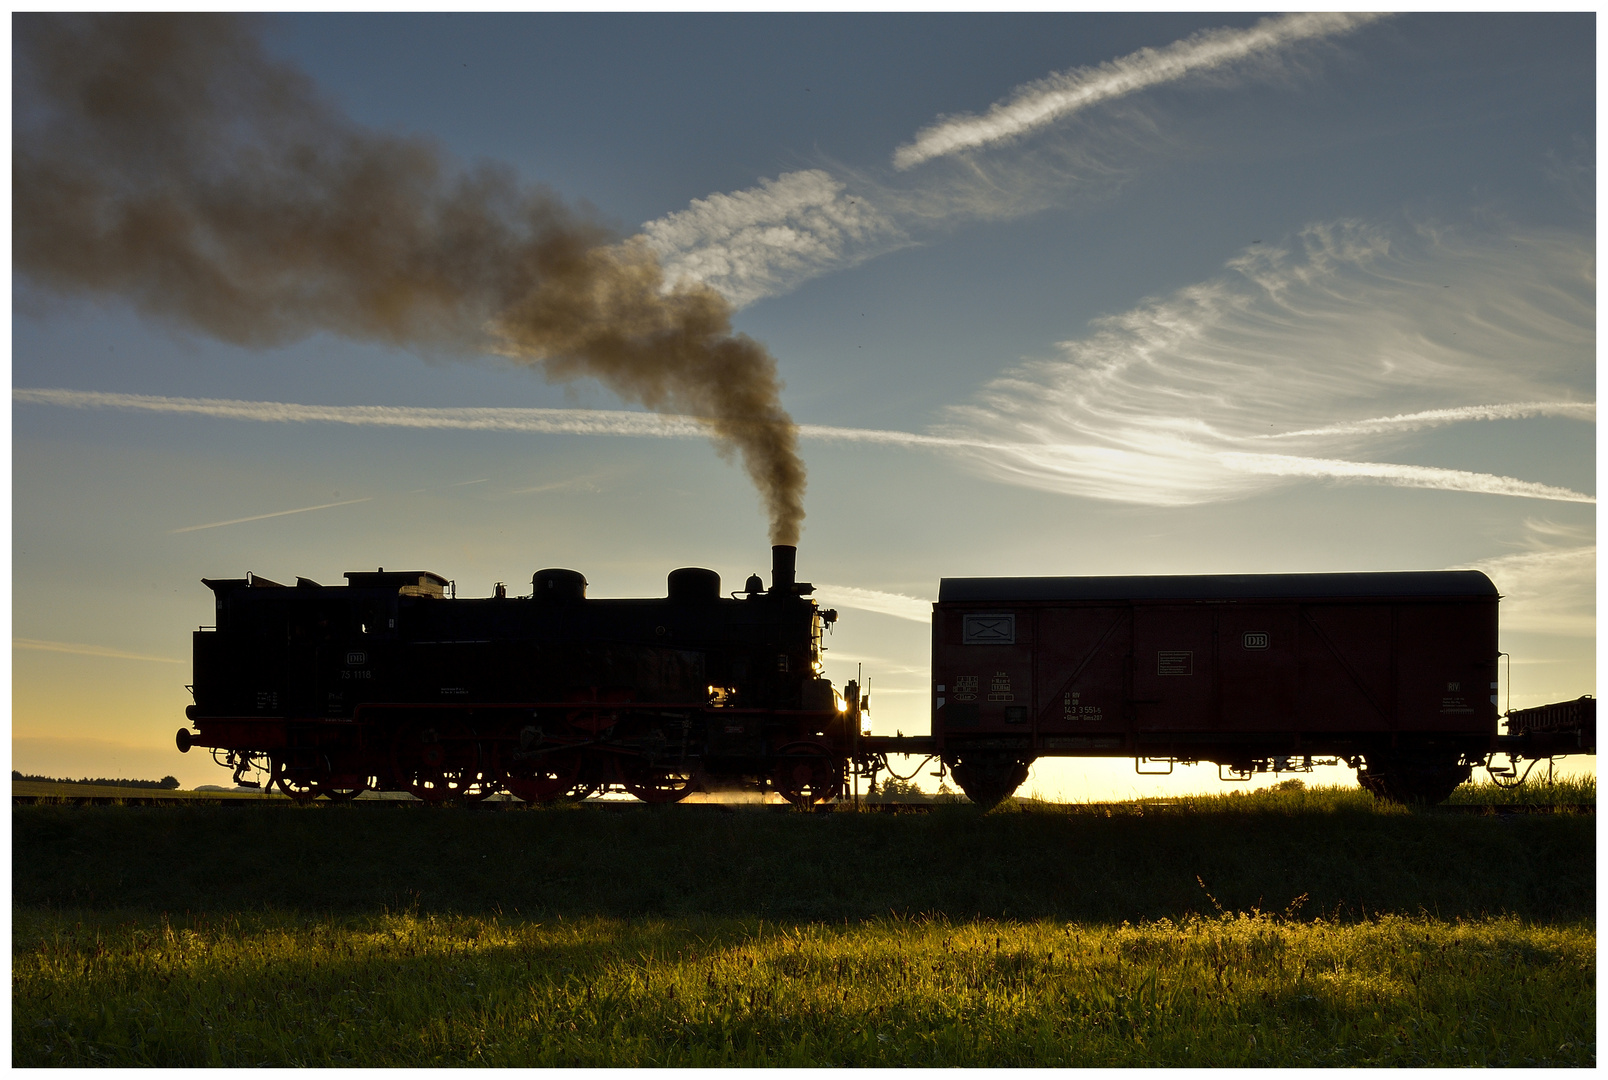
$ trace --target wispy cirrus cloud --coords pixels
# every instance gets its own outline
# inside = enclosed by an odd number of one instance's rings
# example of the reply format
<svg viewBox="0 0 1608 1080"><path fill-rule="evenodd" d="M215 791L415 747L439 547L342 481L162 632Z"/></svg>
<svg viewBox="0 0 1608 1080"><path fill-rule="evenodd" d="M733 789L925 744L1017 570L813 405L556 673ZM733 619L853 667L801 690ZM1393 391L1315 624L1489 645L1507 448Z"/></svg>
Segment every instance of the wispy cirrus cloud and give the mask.
<svg viewBox="0 0 1608 1080"><path fill-rule="evenodd" d="M762 180L756 187L728 194L718 193L693 201L688 208L644 224L641 235L660 258L668 284L691 280L714 288L738 306L746 305L761 297L787 291L798 282L830 269L841 268L907 242L902 228L862 196L849 193L845 183L822 169L809 169Z"/></svg>
<svg viewBox="0 0 1608 1080"><path fill-rule="evenodd" d="M1308 12L1264 18L1248 29L1221 28L1205 30L1161 48L1146 48L1104 63L1054 74L1017 88L1007 100L997 103L986 114L945 117L919 132L911 142L898 148L892 157L896 168L905 170L928 160L1015 138L1089 107L1155 86L1209 73L1217 73L1259 61L1265 63L1296 44L1347 33L1378 19L1380 15Z"/></svg>
<svg viewBox="0 0 1608 1080"><path fill-rule="evenodd" d="M924 173L916 183L892 182L870 170L815 168L762 179L754 187L693 200L690 207L643 224L638 240L660 258L667 290L686 283L710 286L739 308L764 298L785 294L806 281L933 238L968 221L1013 219L1048 207L1107 197L1135 172L1132 159L1148 154L1155 135L1141 117L1130 125L1083 131L1075 141L1042 147L1004 163L968 162L965 167Z"/></svg>
<svg viewBox="0 0 1608 1080"><path fill-rule="evenodd" d="M1097 322L1091 335L1059 345L1060 357L1024 364L987 386L974 404L955 408L942 431L968 443L994 443L969 453L980 470L1007 482L1077 495L1159 505L1185 505L1247 495L1293 478L1322 478L1579 502L1594 502L1591 494L1510 477L1375 459L1412 431L1448 423L1540 416L1593 420L1592 377L1595 348L1594 265L1590 239L1554 232L1506 230L1473 238L1425 227L1404 233L1348 222L1310 227L1288 247L1256 247L1230 262L1221 276Z"/></svg>
<svg viewBox="0 0 1608 1080"><path fill-rule="evenodd" d="M1595 637L1596 545L1575 548L1515 553L1477 562L1470 567L1487 573L1502 594L1501 622L1503 629L1557 634L1580 637Z"/></svg>
<svg viewBox="0 0 1608 1080"><path fill-rule="evenodd" d="M1492 474L1408 464L1223 451L1199 440L1169 437L1166 433L1129 431L1136 444L1130 448L1070 442L955 442L954 448L969 455L980 470L1000 481L1042 490L1109 501L1162 506L1184 506L1243 497L1292 479L1374 482L1392 486L1592 504L1595 496L1563 487Z"/></svg>
<svg viewBox="0 0 1608 1080"><path fill-rule="evenodd" d="M1594 639L1596 632L1596 547L1590 530L1562 526L1550 521L1531 519L1525 522L1525 550L1475 562L1465 567L1485 571L1503 595L1501 603L1501 627L1506 631L1526 631Z"/></svg>

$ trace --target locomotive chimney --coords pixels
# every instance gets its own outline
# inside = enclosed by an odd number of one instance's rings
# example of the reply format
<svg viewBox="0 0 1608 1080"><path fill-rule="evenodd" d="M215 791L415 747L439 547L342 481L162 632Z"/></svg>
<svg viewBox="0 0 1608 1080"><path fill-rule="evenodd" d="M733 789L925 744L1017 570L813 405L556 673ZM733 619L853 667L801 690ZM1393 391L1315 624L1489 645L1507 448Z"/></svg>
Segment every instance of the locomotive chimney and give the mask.
<svg viewBox="0 0 1608 1080"><path fill-rule="evenodd" d="M779 594L791 594L795 591L796 579L796 561L797 549L795 545L773 545L773 559L772 592Z"/></svg>

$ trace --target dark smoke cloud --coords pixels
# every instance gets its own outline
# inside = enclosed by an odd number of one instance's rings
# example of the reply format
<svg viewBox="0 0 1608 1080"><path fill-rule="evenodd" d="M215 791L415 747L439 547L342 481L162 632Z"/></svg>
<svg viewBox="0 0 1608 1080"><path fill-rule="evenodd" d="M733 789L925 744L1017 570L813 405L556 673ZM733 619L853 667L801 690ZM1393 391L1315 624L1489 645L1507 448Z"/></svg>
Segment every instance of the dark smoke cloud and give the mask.
<svg viewBox="0 0 1608 1080"><path fill-rule="evenodd" d="M14 24L13 258L16 269L53 291L121 296L143 311L234 343L255 346L280 344L321 331L408 347L502 354L537 365L552 380L592 377L626 400L660 411L700 416L723 455L736 451L768 507L773 544L798 542L805 474L773 359L757 341L732 331L730 304L707 287L665 290L656 257L639 242L625 241L500 167L456 168L429 142L365 130L322 101L303 73L265 57L248 19L208 15L15 15Z"/></svg>

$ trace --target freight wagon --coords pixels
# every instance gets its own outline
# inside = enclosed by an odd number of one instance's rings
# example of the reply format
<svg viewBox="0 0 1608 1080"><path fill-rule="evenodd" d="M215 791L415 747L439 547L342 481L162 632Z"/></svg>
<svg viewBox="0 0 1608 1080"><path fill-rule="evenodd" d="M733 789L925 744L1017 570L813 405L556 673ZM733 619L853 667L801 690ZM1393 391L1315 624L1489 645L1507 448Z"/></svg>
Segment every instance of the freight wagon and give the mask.
<svg viewBox="0 0 1608 1080"><path fill-rule="evenodd" d="M1243 777L1262 770L1300 770L1327 758L1359 765L1362 786L1389 799L1441 801L1497 748L1497 589L1478 572L944 579L933 611L933 747L983 802L1015 789L1036 756L1129 756L1167 771L1177 762L1216 762L1224 775Z"/></svg>

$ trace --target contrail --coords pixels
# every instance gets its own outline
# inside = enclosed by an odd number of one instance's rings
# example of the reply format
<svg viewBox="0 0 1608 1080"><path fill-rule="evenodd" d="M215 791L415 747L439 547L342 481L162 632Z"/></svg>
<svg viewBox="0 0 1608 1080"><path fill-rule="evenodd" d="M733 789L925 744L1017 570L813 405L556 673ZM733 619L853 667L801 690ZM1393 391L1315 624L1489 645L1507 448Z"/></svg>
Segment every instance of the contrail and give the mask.
<svg viewBox="0 0 1608 1080"><path fill-rule="evenodd" d="M1591 421L1595 419L1595 404L1588 402L1525 402L1439 409L1352 421L1320 427L1252 436L1259 440L1335 435L1369 434L1393 430L1413 430L1462 422L1528 418L1542 416Z"/></svg>
<svg viewBox="0 0 1608 1080"><path fill-rule="evenodd" d="M373 496L286 510L210 523L189 526L171 530L171 534L179 534L290 515L371 501Z"/></svg>
<svg viewBox="0 0 1608 1080"><path fill-rule="evenodd" d="M13 638L13 648L106 658L173 664L185 663L178 659L134 653L92 645L27 638Z"/></svg>
<svg viewBox="0 0 1608 1080"><path fill-rule="evenodd" d="M1489 474L1413 465L1348 461L1295 456L1228 452L1216 455L1230 469L1264 475L1377 480L1395 486L1444 490L1593 504L1597 501L1593 496L1564 488Z"/></svg>
<svg viewBox="0 0 1608 1080"><path fill-rule="evenodd" d="M705 433L696 418L622 411L521 408L447 408L372 406L319 406L280 402L183 398L45 388L15 388L12 394L16 402L76 408L107 408L277 423L317 422L362 426L665 438L697 437ZM1075 483L1069 493L1131 501L1118 492L1127 484L1142 488L1136 478L1122 479L1123 463L1142 474L1156 471L1159 459L1148 454L1070 442L1012 442L957 435L953 437L892 430L799 425L799 437L818 441L853 442L988 454L1003 468L1005 457L1020 460L1047 482L1033 485L1057 488L1056 473ZM1213 453L1198 447L1181 446L1174 467L1191 460L1199 467L1215 462L1228 470L1248 474L1378 480L1393 485L1590 503L1594 497L1567 489L1494 475L1428 467L1253 453ZM351 500L173 530L186 532L366 501ZM1112 490L1090 489L1089 476L1105 476Z"/></svg>
<svg viewBox="0 0 1608 1080"><path fill-rule="evenodd" d="M618 410L361 406L324 406L268 401L192 398L40 388L15 388L14 401L74 408L105 408L275 423L325 423L378 427L660 437L701 437L705 431L690 417Z"/></svg>
<svg viewBox="0 0 1608 1080"><path fill-rule="evenodd" d="M611 410L476 407L321 406L282 402L172 397L45 388L15 388L14 402L74 408L104 408L274 423L318 423L397 428L491 431L666 438L705 437L708 431L697 417ZM998 448L995 442L928 435L904 431L800 425L799 436L822 441L855 442L936 447Z"/></svg>
<svg viewBox="0 0 1608 1080"><path fill-rule="evenodd" d="M1274 52L1301 41L1347 33L1381 17L1374 14L1302 13L1264 18L1246 31L1226 28L1204 30L1162 48L1146 48L1103 64L1057 73L1018 88L1009 100L996 104L983 117L963 114L947 118L918 132L913 142L897 148L892 161L901 171L931 159L1017 136L1091 105Z"/></svg>

